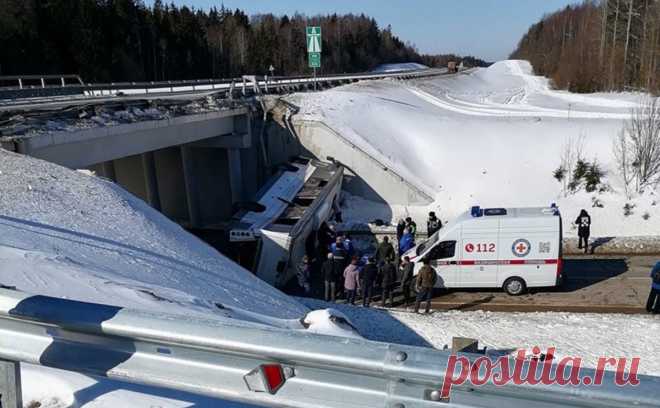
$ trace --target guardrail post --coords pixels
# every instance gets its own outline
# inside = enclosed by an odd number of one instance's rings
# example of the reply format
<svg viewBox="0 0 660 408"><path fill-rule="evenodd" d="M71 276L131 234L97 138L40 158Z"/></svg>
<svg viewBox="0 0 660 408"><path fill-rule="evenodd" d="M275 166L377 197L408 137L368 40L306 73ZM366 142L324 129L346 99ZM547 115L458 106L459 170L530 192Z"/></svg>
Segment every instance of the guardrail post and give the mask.
<svg viewBox="0 0 660 408"><path fill-rule="evenodd" d="M0 360L0 407L5 408L23 408L22 399L22 394L20 368L20 363L14 361Z"/></svg>
<svg viewBox="0 0 660 408"><path fill-rule="evenodd" d="M469 338L459 337L452 337L452 353L456 353L460 352L467 353L478 353L478 340Z"/></svg>

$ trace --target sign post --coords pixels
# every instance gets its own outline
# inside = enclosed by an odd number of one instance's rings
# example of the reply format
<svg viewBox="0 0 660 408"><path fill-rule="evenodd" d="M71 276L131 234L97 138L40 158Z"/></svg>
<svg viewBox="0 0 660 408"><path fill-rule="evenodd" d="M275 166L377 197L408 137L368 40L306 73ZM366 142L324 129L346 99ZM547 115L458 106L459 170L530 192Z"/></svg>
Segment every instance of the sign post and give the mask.
<svg viewBox="0 0 660 408"><path fill-rule="evenodd" d="M309 67L313 69L314 81L314 89L317 89L316 73L316 69L321 67L322 37L321 30L321 26L306 26L308 59Z"/></svg>

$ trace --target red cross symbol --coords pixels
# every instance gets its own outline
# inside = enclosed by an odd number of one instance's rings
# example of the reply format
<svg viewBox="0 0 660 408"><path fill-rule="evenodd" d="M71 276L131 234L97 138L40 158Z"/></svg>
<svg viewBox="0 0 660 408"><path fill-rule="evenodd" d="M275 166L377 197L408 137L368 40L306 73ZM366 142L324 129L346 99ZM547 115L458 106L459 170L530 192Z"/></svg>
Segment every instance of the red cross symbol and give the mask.
<svg viewBox="0 0 660 408"><path fill-rule="evenodd" d="M524 253L526 251L527 247L524 243L521 242L516 248L517 252L522 253Z"/></svg>

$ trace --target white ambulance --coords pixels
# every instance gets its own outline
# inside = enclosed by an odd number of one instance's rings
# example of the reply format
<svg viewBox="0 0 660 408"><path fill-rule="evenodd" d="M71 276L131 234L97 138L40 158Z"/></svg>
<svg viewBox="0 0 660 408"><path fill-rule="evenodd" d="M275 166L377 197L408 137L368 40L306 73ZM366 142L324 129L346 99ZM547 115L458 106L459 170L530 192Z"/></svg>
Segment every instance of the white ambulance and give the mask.
<svg viewBox="0 0 660 408"><path fill-rule="evenodd" d="M485 288L502 287L509 295L521 295L530 287L550 287L560 285L562 280L562 224L559 210L554 204L550 207L526 208L485 208L475 207L447 224L440 230L405 254L415 263L415 276L426 258L438 273L436 288Z"/></svg>

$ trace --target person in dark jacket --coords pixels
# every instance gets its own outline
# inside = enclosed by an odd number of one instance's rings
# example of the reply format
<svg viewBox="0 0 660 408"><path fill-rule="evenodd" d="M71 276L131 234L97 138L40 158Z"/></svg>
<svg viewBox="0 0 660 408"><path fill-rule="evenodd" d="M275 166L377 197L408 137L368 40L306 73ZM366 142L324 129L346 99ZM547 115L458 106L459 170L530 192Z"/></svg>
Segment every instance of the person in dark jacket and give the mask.
<svg viewBox="0 0 660 408"><path fill-rule="evenodd" d="M334 270L337 271L337 284L340 291L343 287L343 272L349 263L350 259L348 256L344 246L342 236L337 236L335 243L332 244L330 248L330 252L333 256Z"/></svg>
<svg viewBox="0 0 660 408"><path fill-rule="evenodd" d="M382 288L381 306L384 307L386 306L386 299L389 298L389 303L391 308L393 305L393 292L394 286L396 282L397 277L397 273L396 268L394 264L391 260L387 260L380 269L380 271L382 282L381 286Z"/></svg>
<svg viewBox="0 0 660 408"><path fill-rule="evenodd" d="M396 258L396 253L393 246L389 241L389 237L385 236L380 244L379 244L375 254L376 261L378 265L382 265L389 261L394 262Z"/></svg>
<svg viewBox="0 0 660 408"><path fill-rule="evenodd" d="M419 313L419 308L422 301L426 299L426 313L430 313L430 306L433 289L437 279L437 275L435 269L430 266L430 261L424 258L423 263L424 264L416 278L416 288L418 293L416 298L415 307L415 313Z"/></svg>
<svg viewBox="0 0 660 408"><path fill-rule="evenodd" d="M588 251L588 242L590 234L591 218L586 210L582 209L580 213L575 222L578 227L578 236L579 238L578 249L582 249L584 243L584 253L586 254Z"/></svg>
<svg viewBox="0 0 660 408"><path fill-rule="evenodd" d="M396 228L397 234L397 242L400 241L402 236L403 236L406 225L405 221L402 219L400 219L397 224Z"/></svg>
<svg viewBox="0 0 660 408"><path fill-rule="evenodd" d="M309 258L306 254L303 258L302 262L297 268L297 277L299 286L303 289L305 295L309 295L311 291L310 278L311 280L311 267Z"/></svg>
<svg viewBox="0 0 660 408"><path fill-rule="evenodd" d="M404 301L404 305L407 306L410 302L411 286L413 281L414 265L410 260L410 256L405 256L402 263L400 268L401 282L401 288L403 295Z"/></svg>
<svg viewBox="0 0 660 408"><path fill-rule="evenodd" d="M646 310L650 313L656 314L660 313L660 262L657 262L651 272L651 290L646 306Z"/></svg>
<svg viewBox="0 0 660 408"><path fill-rule="evenodd" d="M374 288L378 275L378 268L376 265L374 258L369 258L367 263L362 270L360 279L361 283L363 302L363 307L369 307L373 293Z"/></svg>
<svg viewBox="0 0 660 408"><path fill-rule="evenodd" d="M435 212L429 212L429 217L427 221L427 232L429 237L442 228L442 223L440 219L436 216Z"/></svg>
<svg viewBox="0 0 660 408"><path fill-rule="evenodd" d="M334 257L332 253L328 253L326 261L323 264L321 269L322 275L324 278L324 298L326 302L330 301L335 302L336 290L336 284L338 277L336 272L337 270L334 260Z"/></svg>
<svg viewBox="0 0 660 408"><path fill-rule="evenodd" d="M413 221L411 217L407 217L405 221L405 226L409 231L411 235L412 233L413 239L416 235L417 231L417 224Z"/></svg>

